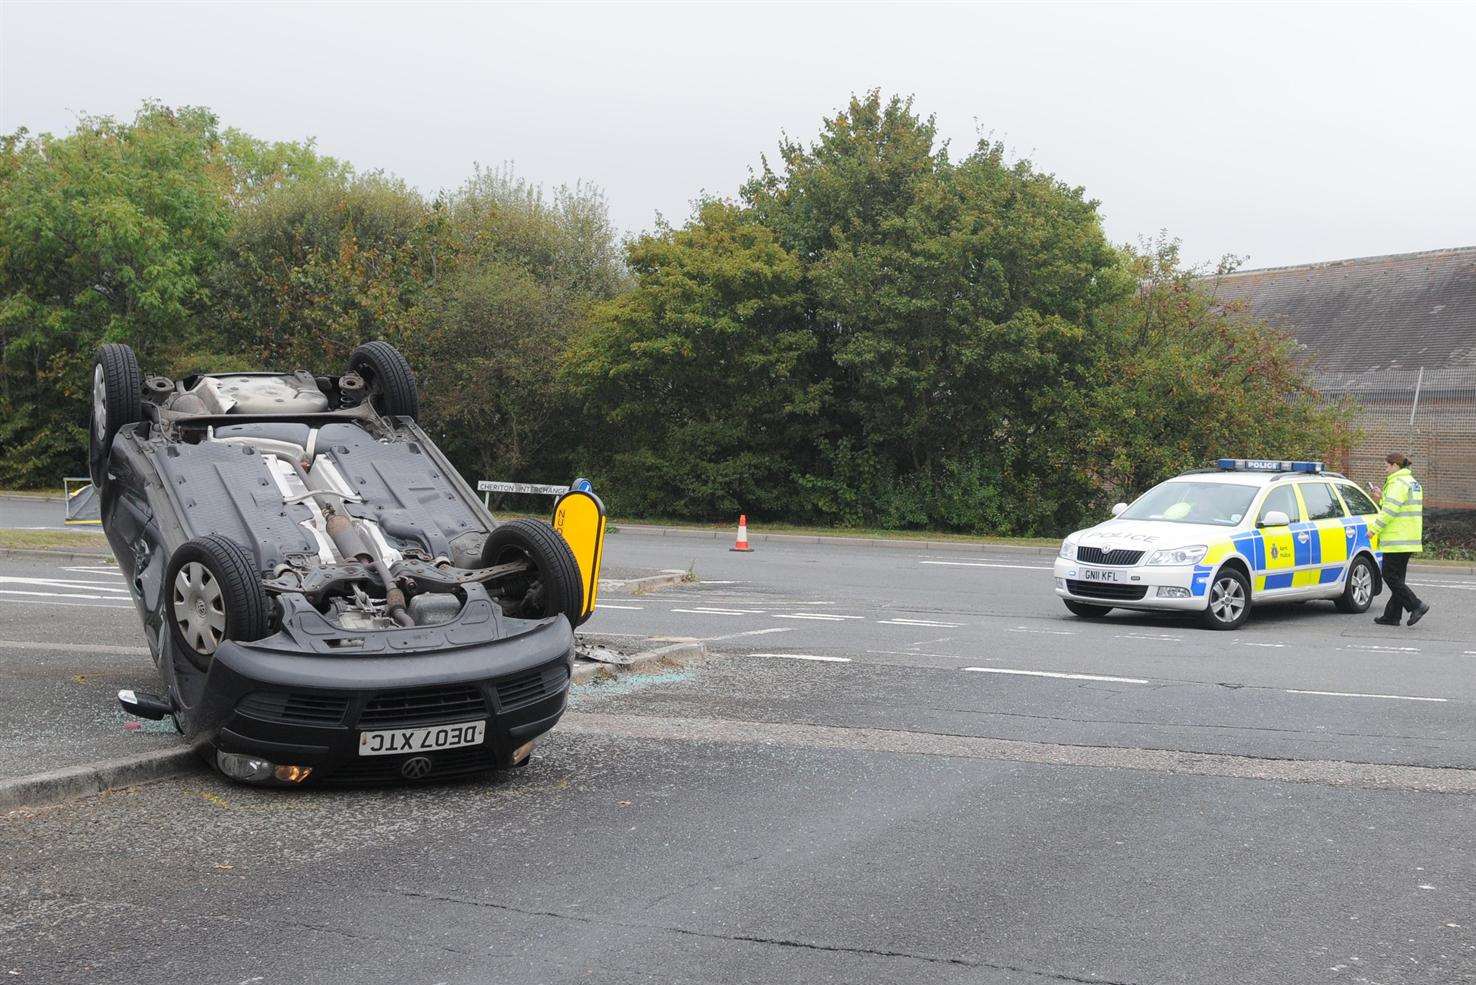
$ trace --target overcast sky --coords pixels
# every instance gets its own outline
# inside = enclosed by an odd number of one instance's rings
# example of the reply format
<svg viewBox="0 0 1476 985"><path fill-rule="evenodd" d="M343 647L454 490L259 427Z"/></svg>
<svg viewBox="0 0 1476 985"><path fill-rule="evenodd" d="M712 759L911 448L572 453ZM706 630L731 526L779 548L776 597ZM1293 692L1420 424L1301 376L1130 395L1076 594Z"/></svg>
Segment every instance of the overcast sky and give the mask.
<svg viewBox="0 0 1476 985"><path fill-rule="evenodd" d="M521 175L547 185L584 179L605 188L616 225L630 232L650 227L657 212L679 222L700 190L730 195L782 132L806 139L855 91L912 94L960 154L983 132L1099 199L1110 238L1123 243L1166 227L1196 262L1234 252L1259 266L1476 244L1476 7L1265 4L728 5L144 4L24 3L0 0L0 129L66 132L81 112L129 117L144 98L212 107L225 123L274 140L316 137L321 149L366 170L382 167L428 192L459 184L474 164L513 163Z"/></svg>

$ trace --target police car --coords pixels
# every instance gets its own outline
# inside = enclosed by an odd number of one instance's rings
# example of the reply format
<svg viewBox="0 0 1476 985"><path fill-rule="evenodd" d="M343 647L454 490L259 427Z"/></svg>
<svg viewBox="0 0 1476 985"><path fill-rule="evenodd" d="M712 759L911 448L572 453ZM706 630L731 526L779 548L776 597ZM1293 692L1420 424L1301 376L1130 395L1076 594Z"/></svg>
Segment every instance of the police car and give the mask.
<svg viewBox="0 0 1476 985"><path fill-rule="evenodd" d="M1367 524L1378 509L1366 493L1339 473L1326 471L1320 462L1220 459L1215 467L1188 472L1155 486L1132 503L1114 505L1112 519L1066 537L1054 565L1055 590L1072 614L1088 618L1105 616L1112 608L1197 613L1205 627L1232 630L1243 624L1253 603L1331 599L1342 613L1364 613L1381 589L1381 554Z"/></svg>

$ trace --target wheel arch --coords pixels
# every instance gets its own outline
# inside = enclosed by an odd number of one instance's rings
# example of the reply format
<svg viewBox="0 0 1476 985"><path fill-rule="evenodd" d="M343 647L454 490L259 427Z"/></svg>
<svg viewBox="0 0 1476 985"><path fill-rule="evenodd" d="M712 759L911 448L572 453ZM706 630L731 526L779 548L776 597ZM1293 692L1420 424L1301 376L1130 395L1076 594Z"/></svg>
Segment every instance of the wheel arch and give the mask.
<svg viewBox="0 0 1476 985"><path fill-rule="evenodd" d="M1359 548L1349 559L1341 582L1346 585L1348 575L1354 562L1361 557L1367 558L1373 570L1374 578L1374 595L1376 596L1383 591L1383 582L1381 566L1378 559L1370 548Z"/></svg>

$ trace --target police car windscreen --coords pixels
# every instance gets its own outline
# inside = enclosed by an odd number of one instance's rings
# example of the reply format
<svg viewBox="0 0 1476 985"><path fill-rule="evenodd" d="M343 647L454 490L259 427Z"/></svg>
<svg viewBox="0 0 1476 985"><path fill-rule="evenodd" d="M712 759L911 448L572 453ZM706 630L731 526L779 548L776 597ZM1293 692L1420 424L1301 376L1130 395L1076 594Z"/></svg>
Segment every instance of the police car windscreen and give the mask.
<svg viewBox="0 0 1476 985"><path fill-rule="evenodd" d="M1143 495L1121 514L1121 518L1230 526L1241 523L1256 492L1256 487L1238 484L1185 481L1169 481L1161 484Z"/></svg>

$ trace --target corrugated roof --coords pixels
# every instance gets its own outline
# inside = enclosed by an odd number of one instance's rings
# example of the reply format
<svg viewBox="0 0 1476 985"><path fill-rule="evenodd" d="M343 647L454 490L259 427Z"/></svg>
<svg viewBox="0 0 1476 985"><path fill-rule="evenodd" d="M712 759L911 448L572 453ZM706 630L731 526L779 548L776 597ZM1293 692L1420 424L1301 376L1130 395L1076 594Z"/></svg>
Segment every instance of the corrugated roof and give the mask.
<svg viewBox="0 0 1476 985"><path fill-rule="evenodd" d="M1240 302L1247 313L1285 331L1304 347L1315 376L1323 387L1361 389L1411 384L1423 367L1426 386L1436 382L1465 387L1476 385L1476 248L1469 247L1240 271L1202 281L1223 302Z"/></svg>

